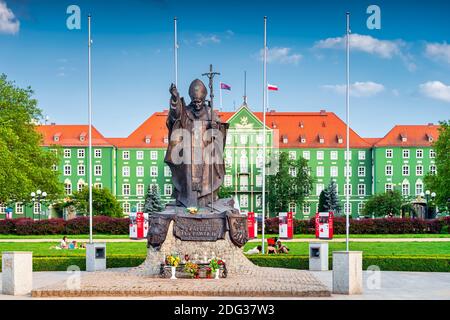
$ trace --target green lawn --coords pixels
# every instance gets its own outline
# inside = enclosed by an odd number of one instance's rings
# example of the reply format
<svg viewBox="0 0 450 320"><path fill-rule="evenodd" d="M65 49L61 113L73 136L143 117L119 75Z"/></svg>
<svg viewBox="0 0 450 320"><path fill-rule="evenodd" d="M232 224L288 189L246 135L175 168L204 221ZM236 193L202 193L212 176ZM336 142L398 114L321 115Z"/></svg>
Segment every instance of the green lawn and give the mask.
<svg viewBox="0 0 450 320"><path fill-rule="evenodd" d="M402 242L388 243L374 242L370 243L356 242L350 242L350 250L362 250L364 255L428 255L432 256L437 255L450 255L450 244L441 242ZM17 243L7 242L5 243L0 243L0 252L5 251L32 251L34 256L85 256L85 251L81 249L73 250L60 250L50 249L58 243L44 243L40 242L34 243ZM132 254L145 255L147 251L146 242L124 242L122 243L107 243L107 254L111 255L118 254ZM288 246L291 250L289 254L308 255L308 243L289 243ZM330 242L329 249L330 253L336 250L345 250L345 243L336 243ZM258 243L247 243L244 249L245 250L255 247Z"/></svg>
<svg viewBox="0 0 450 320"><path fill-rule="evenodd" d="M68 234L60 235L19 235L11 234L7 235L3 234L0 234L0 239L61 239L65 235L70 239L89 239L89 235L87 234L72 235ZM129 239L129 235L121 235L101 234L97 234L99 235L94 234L93 237L95 239Z"/></svg>
<svg viewBox="0 0 450 320"><path fill-rule="evenodd" d="M450 255L450 243L444 242L369 242L371 243L363 242L350 242L350 250L355 251L363 251L363 255ZM308 255L309 244L304 242L299 242L295 243L284 243L290 248L290 254L304 255ZM329 242L329 248L330 256L332 251L341 250L345 250L346 243ZM244 250L248 250L258 245L258 243L247 243Z"/></svg>
<svg viewBox="0 0 450 320"><path fill-rule="evenodd" d="M353 239L364 238L430 238L450 238L450 234L358 234L349 236ZM8 235L0 234L0 239L60 239L65 235L14 235L16 234ZM129 235L121 235L101 234L93 235L94 239L129 239ZM305 234L298 234L294 235L294 239L310 239L315 238L315 235ZM69 239L89 239L89 235L85 234L79 235L71 235L67 235ZM266 238L275 237L279 236L275 234L266 234L265 236ZM335 235L334 238L345 238L345 235ZM258 235L259 240L262 235Z"/></svg>
<svg viewBox="0 0 450 320"><path fill-rule="evenodd" d="M0 243L0 252L7 251L32 251L34 256L85 256L85 249L67 250L63 250L53 249L59 242L52 243L34 242L23 243L19 243L7 242L5 243ZM116 254L140 254L145 255L147 251L146 242L127 242L125 243L121 242L119 243L107 243L107 254L113 255Z"/></svg>
<svg viewBox="0 0 450 320"><path fill-rule="evenodd" d="M398 239L405 238L450 238L450 234L350 234L350 238L357 238L355 239L362 238L400 238ZM315 238L315 235L307 234L295 234L294 237L296 239L306 239ZM265 236L266 238L277 237L280 235L276 234L266 234ZM338 235L334 235L334 238L344 238L346 237L343 233ZM259 233L258 238L260 239L263 237Z"/></svg>

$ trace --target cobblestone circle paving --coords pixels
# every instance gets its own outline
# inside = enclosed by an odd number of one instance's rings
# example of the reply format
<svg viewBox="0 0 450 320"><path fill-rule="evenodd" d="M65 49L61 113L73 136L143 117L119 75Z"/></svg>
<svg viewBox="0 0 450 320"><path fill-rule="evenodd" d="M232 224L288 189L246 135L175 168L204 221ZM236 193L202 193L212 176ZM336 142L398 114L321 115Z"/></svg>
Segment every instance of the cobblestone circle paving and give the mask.
<svg viewBox="0 0 450 320"><path fill-rule="evenodd" d="M276 268L254 267L221 279L165 279L160 277L139 275L131 269L109 270L100 272L84 273L81 277L80 286L72 290L70 285L75 283L65 281L50 286L37 289L32 291L32 297L84 297L133 296L137 297L178 296L182 297L201 296L260 297L330 297L329 289L308 271Z"/></svg>

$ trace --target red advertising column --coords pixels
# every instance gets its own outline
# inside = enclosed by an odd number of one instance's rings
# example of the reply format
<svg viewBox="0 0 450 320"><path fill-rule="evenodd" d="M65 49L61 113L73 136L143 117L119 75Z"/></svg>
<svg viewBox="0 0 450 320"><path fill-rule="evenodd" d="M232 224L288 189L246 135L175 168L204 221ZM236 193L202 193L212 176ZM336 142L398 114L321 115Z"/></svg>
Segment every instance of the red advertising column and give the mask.
<svg viewBox="0 0 450 320"><path fill-rule="evenodd" d="M248 235L249 239L254 239L255 237L255 216L254 212L248 212L247 215L247 219Z"/></svg>
<svg viewBox="0 0 450 320"><path fill-rule="evenodd" d="M144 216L143 212L137 212L136 216L137 234L137 239L143 239L144 237Z"/></svg>
<svg viewBox="0 0 450 320"><path fill-rule="evenodd" d="M292 212L288 212L287 217L287 233L288 239L292 239L293 237L293 228L294 230L293 221L293 214Z"/></svg>

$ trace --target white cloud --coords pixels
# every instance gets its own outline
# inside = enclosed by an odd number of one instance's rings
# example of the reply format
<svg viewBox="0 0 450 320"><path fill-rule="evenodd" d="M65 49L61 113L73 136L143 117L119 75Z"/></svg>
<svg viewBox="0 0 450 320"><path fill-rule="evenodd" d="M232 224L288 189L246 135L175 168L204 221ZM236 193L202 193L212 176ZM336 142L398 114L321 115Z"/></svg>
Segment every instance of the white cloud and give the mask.
<svg viewBox="0 0 450 320"><path fill-rule="evenodd" d="M19 32L20 24L19 19L18 21L11 9L8 8L6 3L2 0L0 0L0 33L13 34L15 34Z"/></svg>
<svg viewBox="0 0 450 320"><path fill-rule="evenodd" d="M356 82L350 85L350 95L356 97L370 97L375 95L383 91L384 91L385 87L381 84L370 81L367 82ZM342 85L326 85L322 86L322 88L333 91L339 94L346 94L346 85L344 84Z"/></svg>
<svg viewBox="0 0 450 320"><path fill-rule="evenodd" d="M419 91L425 96L434 99L440 100L446 102L450 102L450 86L443 83L439 81L431 81L424 83L419 86Z"/></svg>
<svg viewBox="0 0 450 320"><path fill-rule="evenodd" d="M216 35L215 34L207 36L200 34L197 36L197 40L196 43L201 46L205 44L217 44L221 42L221 39Z"/></svg>
<svg viewBox="0 0 450 320"><path fill-rule="evenodd" d="M289 64L294 64L296 65L302 59L302 55L297 53L291 53L292 49L291 48L283 47L275 47L273 48L268 48L267 53L267 62L269 63L276 62L274 63ZM261 49L259 55L261 60L263 59L264 53L264 49Z"/></svg>
<svg viewBox="0 0 450 320"><path fill-rule="evenodd" d="M404 42L401 40L392 41L388 40L380 40L368 35L350 34L350 42L351 50L355 50L377 55L383 58L391 58L401 52L401 47L404 46ZM327 49L345 49L346 39L345 37L337 37L335 38L328 38L324 40L317 41L314 46L314 48Z"/></svg>
<svg viewBox="0 0 450 320"><path fill-rule="evenodd" d="M427 56L433 59L444 61L450 64L450 45L445 42L443 43L428 43L426 46L425 52Z"/></svg>
<svg viewBox="0 0 450 320"><path fill-rule="evenodd" d="M407 44L402 40L381 40L368 35L352 34L350 36L350 47L351 51L359 51L378 56L384 59L390 59L396 56L402 60L409 71L416 71L416 65L413 61L412 55L403 52ZM341 37L329 38L318 41L314 44L313 49L345 49L346 43L346 36Z"/></svg>

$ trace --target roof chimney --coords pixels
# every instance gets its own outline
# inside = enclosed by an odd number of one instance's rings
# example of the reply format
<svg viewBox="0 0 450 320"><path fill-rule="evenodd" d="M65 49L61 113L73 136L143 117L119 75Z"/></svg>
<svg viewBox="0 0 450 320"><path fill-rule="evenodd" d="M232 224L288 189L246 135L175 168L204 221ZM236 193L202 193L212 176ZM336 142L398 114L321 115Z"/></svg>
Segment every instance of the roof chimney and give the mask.
<svg viewBox="0 0 450 320"><path fill-rule="evenodd" d="M320 115L326 115L326 111L327 110L324 109L320 110Z"/></svg>
<svg viewBox="0 0 450 320"><path fill-rule="evenodd" d="M428 126L433 126L435 124L432 123L428 123Z"/></svg>

